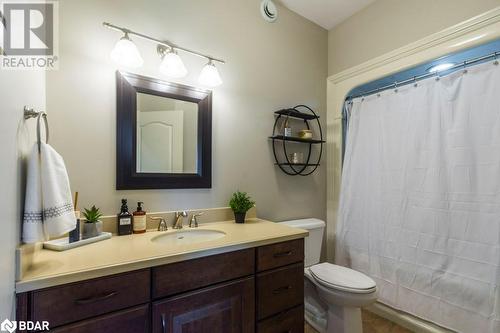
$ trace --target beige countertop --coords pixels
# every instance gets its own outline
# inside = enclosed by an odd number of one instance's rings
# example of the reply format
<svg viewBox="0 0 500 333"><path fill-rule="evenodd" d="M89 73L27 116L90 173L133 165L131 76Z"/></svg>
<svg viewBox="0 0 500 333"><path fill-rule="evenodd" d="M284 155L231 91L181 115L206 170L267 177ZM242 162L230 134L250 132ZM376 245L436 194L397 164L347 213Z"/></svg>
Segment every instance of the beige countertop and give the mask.
<svg viewBox="0 0 500 333"><path fill-rule="evenodd" d="M215 240L193 243L170 245L152 242L152 238L161 234L176 232L170 228L165 232L151 231L141 234L122 236L114 236L110 239L61 252L42 249L36 251L29 265L20 280L16 282L16 292L19 293L98 277L196 258L295 239L302 238L309 234L306 230L294 228L281 224L253 218L248 220L243 224L237 224L232 221L207 223L200 225L199 229L215 230L224 232L226 236ZM182 230L189 231L189 227Z"/></svg>

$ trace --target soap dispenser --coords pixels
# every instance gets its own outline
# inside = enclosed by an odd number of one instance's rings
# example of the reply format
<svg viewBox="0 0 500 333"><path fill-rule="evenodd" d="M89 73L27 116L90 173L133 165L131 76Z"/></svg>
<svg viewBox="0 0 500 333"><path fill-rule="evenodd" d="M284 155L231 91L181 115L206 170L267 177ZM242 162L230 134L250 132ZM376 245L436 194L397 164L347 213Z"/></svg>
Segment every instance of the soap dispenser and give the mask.
<svg viewBox="0 0 500 333"><path fill-rule="evenodd" d="M133 214L133 233L136 234L145 233L146 231L146 213L142 208L143 202L138 202L138 206L136 211Z"/></svg>
<svg viewBox="0 0 500 333"><path fill-rule="evenodd" d="M122 201L121 209L120 213L117 215L118 221L118 235L127 235L132 234L132 214L129 213L127 205L127 200L122 198L121 203Z"/></svg>

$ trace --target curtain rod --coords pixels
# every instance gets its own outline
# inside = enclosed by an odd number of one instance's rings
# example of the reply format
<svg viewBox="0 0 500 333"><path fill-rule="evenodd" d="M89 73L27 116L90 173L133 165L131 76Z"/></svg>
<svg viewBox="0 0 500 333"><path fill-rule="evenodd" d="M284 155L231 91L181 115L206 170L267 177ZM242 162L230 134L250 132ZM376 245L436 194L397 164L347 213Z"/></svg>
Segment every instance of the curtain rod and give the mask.
<svg viewBox="0 0 500 333"><path fill-rule="evenodd" d="M209 60L214 61L225 64L225 61L199 52L182 47L170 42L163 41L149 36L144 34L133 31L127 28L117 26L103 21L103 25L108 28L113 30L120 31L124 33L129 35L133 35L145 40L151 41L160 45L165 46L171 49L175 49L183 51L199 57L205 58Z"/></svg>
<svg viewBox="0 0 500 333"><path fill-rule="evenodd" d="M392 88L397 89L398 87L417 82L430 77L437 76L439 77L439 71L427 73L417 76L398 82L397 81L391 84L383 86L379 88L373 89L366 92L351 96L348 96L346 99L351 101L356 98L369 96ZM480 57L470 59L463 62L455 65L441 72L450 72L456 69L463 68L477 63L483 61L490 59L496 59L500 53L500 52L496 52Z"/></svg>

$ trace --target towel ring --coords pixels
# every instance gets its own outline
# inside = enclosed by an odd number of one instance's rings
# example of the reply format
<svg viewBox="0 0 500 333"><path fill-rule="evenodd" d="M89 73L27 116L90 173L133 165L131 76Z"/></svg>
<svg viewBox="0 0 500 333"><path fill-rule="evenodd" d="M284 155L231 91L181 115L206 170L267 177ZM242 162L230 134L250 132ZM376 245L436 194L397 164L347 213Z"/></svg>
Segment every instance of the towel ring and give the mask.
<svg viewBox="0 0 500 333"><path fill-rule="evenodd" d="M40 130L41 124L41 118L43 118L45 126L45 133L46 143L50 142L49 141L49 128L47 116L46 112L40 111L35 111L34 109L27 106L24 106L23 113L24 111L24 118L25 120L33 118L37 118L37 141L39 153L41 150L41 128Z"/></svg>
<svg viewBox="0 0 500 333"><path fill-rule="evenodd" d="M45 112L41 112L38 114L37 121L37 141L39 153L41 150L41 133L40 126L41 128L40 122L41 124L41 118L43 118L45 126L45 133L46 143L50 142L49 141L49 127L47 118L47 114Z"/></svg>

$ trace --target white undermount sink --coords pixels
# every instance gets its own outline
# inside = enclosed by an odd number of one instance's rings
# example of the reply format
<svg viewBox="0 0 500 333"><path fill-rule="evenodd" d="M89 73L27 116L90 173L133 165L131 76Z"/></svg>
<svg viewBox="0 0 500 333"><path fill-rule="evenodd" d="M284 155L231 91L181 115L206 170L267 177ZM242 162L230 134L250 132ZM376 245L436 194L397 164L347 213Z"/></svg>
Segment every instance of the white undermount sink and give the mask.
<svg viewBox="0 0 500 333"><path fill-rule="evenodd" d="M205 242L214 240L222 238L226 236L224 232L216 230L196 229L192 229L190 230L182 230L161 234L152 238L151 241L155 243L174 245L189 244Z"/></svg>

